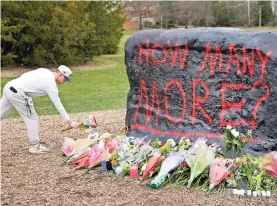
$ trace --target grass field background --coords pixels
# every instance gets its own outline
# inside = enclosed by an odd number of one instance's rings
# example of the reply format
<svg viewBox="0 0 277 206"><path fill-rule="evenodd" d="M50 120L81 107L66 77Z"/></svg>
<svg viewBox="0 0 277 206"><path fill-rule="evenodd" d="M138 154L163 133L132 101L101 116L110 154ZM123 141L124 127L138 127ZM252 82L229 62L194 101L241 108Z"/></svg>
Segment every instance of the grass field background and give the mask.
<svg viewBox="0 0 277 206"><path fill-rule="evenodd" d="M117 109L122 109L126 108L126 104L127 94L129 90L129 86L124 59L124 45L129 36L136 32L136 30L125 30L124 35L119 44L119 52L115 55L104 55L96 57L95 56L94 63L96 69L75 70L71 78L71 83L66 83L62 85L59 85L59 95L62 102L68 113L71 113ZM52 114L58 114L56 109L48 96L43 97L33 98L36 111L39 115ZM1 77L1 93L4 85L9 81L17 77L18 76L12 77ZM13 111L10 116L17 116L17 112Z"/></svg>
<svg viewBox="0 0 277 206"><path fill-rule="evenodd" d="M126 108L126 104L127 94L129 90L129 86L124 59L124 45L126 41L137 30L125 30L124 35L119 44L119 52L115 55L103 55L95 58L93 63L96 69L92 69L78 70L74 71L74 75L72 77L72 82L64 84L59 86L60 97L66 110L70 113L118 109L122 109ZM39 115L52 114L57 114L57 111L48 96L44 97L34 98L34 102L36 110ZM12 77L1 77L1 90L8 81L18 77L14 76ZM242 28L240 29L255 30L277 30L277 27L265 27L261 28ZM17 116L17 112L13 111L10 116Z"/></svg>

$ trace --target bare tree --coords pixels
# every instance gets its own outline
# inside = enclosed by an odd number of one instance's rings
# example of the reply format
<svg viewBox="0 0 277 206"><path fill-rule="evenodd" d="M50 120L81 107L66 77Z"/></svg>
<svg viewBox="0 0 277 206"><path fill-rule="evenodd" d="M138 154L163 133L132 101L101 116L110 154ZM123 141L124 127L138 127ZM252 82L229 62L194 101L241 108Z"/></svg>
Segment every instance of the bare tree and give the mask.
<svg viewBox="0 0 277 206"><path fill-rule="evenodd" d="M190 1L187 1L183 2L179 2L179 6L178 4L179 9L178 16L179 22L186 26L184 27L186 28L193 23L198 25L200 21L206 19L204 18L208 16L209 15L205 13L206 7L206 2L202 1L203 2Z"/></svg>
<svg viewBox="0 0 277 206"><path fill-rule="evenodd" d="M153 15L153 13L155 9L154 4L156 2L146 1L131 1L126 3L127 7L127 12L133 17L137 17L139 22L139 30L142 30L143 28L143 18L148 17L151 15Z"/></svg>
<svg viewBox="0 0 277 206"><path fill-rule="evenodd" d="M205 23L207 28L209 25L209 16L211 7L210 6L210 2L207 0L206 0L205 5Z"/></svg>
<svg viewBox="0 0 277 206"><path fill-rule="evenodd" d="M160 17L161 16L163 17L164 25L165 23L165 28L168 28L169 26L169 22L176 24L177 24L178 20L178 12L180 11L178 7L178 5L176 1L160 1L159 4L158 9L160 13Z"/></svg>

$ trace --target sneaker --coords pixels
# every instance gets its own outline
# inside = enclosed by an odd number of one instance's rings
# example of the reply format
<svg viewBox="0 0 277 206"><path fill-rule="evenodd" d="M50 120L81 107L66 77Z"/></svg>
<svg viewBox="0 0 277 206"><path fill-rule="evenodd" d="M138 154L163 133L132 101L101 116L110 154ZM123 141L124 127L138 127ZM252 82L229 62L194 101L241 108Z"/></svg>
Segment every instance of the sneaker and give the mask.
<svg viewBox="0 0 277 206"><path fill-rule="evenodd" d="M37 146L39 147L31 146L30 145L29 152L32 153L38 154L41 153L46 153L50 151L49 149L41 145Z"/></svg>

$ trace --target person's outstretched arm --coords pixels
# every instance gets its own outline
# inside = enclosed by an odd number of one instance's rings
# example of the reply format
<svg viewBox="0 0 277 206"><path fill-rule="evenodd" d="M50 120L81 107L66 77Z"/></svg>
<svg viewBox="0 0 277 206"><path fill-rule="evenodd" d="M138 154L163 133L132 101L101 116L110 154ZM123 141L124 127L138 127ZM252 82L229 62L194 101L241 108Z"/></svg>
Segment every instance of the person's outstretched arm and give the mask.
<svg viewBox="0 0 277 206"><path fill-rule="evenodd" d="M60 99L58 94L58 90L57 87L47 87L46 91L48 95L58 111L60 115L64 120L68 122L68 124L72 127L76 128L80 125L77 122L71 121L69 116L64 107Z"/></svg>

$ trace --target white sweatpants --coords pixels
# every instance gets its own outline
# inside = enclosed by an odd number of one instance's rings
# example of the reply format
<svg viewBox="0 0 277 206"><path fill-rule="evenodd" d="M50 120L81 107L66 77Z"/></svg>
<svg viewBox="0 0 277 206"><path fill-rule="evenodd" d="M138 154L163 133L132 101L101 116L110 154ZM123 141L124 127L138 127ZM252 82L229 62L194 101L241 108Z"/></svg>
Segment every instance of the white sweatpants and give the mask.
<svg viewBox="0 0 277 206"><path fill-rule="evenodd" d="M33 105L32 98L24 94L23 92L19 91L15 88L17 91L17 93L14 93L14 92L10 90L11 84L7 83L4 88L2 97L0 101L1 101L1 119L7 118L12 108L14 107L20 115L25 123L30 143L33 145L35 145L39 144L38 127L38 116L35 110ZM27 103L28 100L28 105Z"/></svg>

